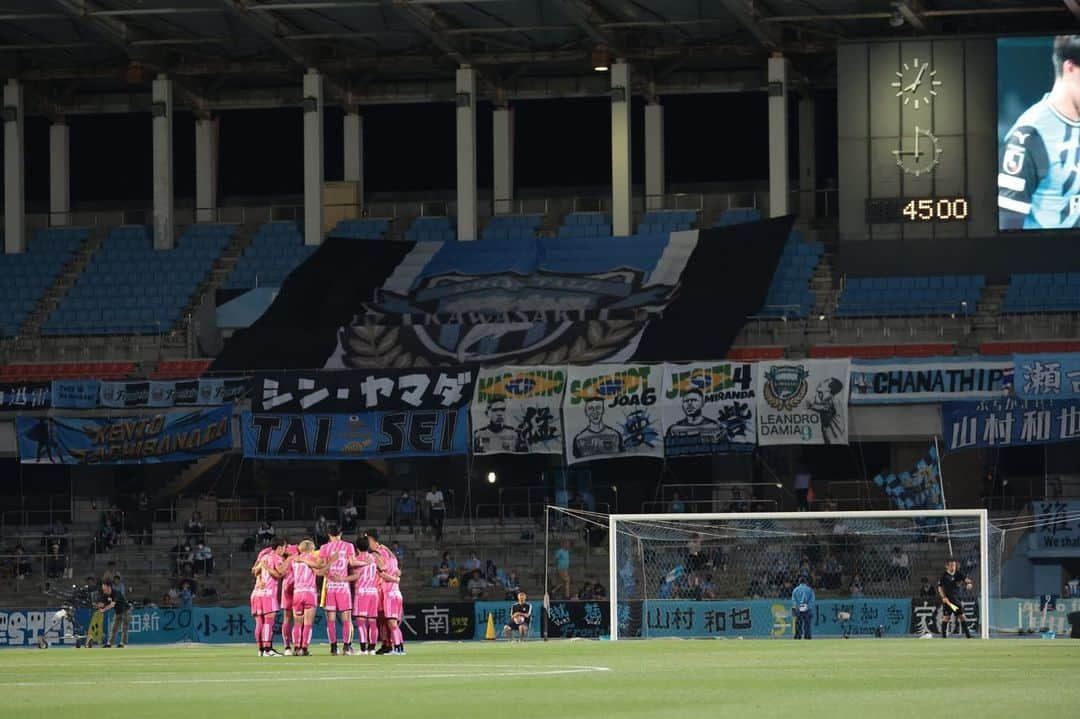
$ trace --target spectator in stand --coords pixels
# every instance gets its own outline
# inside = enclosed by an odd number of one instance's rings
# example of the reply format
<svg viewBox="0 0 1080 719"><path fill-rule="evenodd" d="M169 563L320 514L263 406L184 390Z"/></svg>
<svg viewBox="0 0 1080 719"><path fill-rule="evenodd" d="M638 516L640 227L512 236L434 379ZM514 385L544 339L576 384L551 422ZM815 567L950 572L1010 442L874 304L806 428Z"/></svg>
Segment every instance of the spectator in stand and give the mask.
<svg viewBox="0 0 1080 719"><path fill-rule="evenodd" d="M66 557L60 553L60 545L54 542L50 547L46 562L46 574L48 578L53 579L62 577L66 569Z"/></svg>
<svg viewBox="0 0 1080 719"><path fill-rule="evenodd" d="M840 588L842 580L842 566L835 556L831 552L826 555L822 568L822 584L823 588L832 590Z"/></svg>
<svg viewBox="0 0 1080 719"><path fill-rule="evenodd" d="M16 578L20 580L26 577L32 576L32 562L30 557L26 553L22 544L18 543L14 548L13 554L15 555Z"/></svg>
<svg viewBox="0 0 1080 719"><path fill-rule="evenodd" d="M484 573L486 581L491 585L501 584L497 567L493 561L489 559L486 561Z"/></svg>
<svg viewBox="0 0 1080 719"><path fill-rule="evenodd" d="M910 577L910 564L908 554L898 546L895 546L890 557L890 564L892 575L896 578L905 581Z"/></svg>
<svg viewBox="0 0 1080 719"><path fill-rule="evenodd" d="M919 594L920 598L928 600L937 600L937 595L936 588L927 577L922 577Z"/></svg>
<svg viewBox="0 0 1080 719"><path fill-rule="evenodd" d="M440 564L445 564L448 568L451 574L453 574L457 568L456 563L452 557L451 553L448 551L443 551L440 561Z"/></svg>
<svg viewBox="0 0 1080 719"><path fill-rule="evenodd" d="M214 568L214 560L211 548L205 543L200 541L196 546L193 557L195 566L197 571L207 576L213 574Z"/></svg>
<svg viewBox="0 0 1080 719"><path fill-rule="evenodd" d="M185 543L176 554L176 558L177 568L179 569L188 564L192 564L194 560L193 552L191 547L189 544Z"/></svg>
<svg viewBox="0 0 1080 719"><path fill-rule="evenodd" d="M339 510L339 515L342 531L349 532L355 531L358 520L358 509L355 504L353 497L349 496L346 500L345 505Z"/></svg>
<svg viewBox="0 0 1080 719"><path fill-rule="evenodd" d="M256 535L256 539L259 545L264 547L269 546L273 541L276 535L276 531L272 523L268 520L263 522Z"/></svg>
<svg viewBox="0 0 1080 719"><path fill-rule="evenodd" d="M587 601L594 599L593 588L593 583L586 581L578 593L577 598L578 600Z"/></svg>
<svg viewBox="0 0 1080 719"><path fill-rule="evenodd" d="M118 567L115 561L108 561L101 577L101 581L112 581L115 576L119 573Z"/></svg>
<svg viewBox="0 0 1080 719"><path fill-rule="evenodd" d="M189 561L183 564L180 569L179 576L183 579L194 579L196 573L194 563Z"/></svg>
<svg viewBox="0 0 1080 719"><path fill-rule="evenodd" d="M752 599L760 599L764 597L764 591L762 582L758 579L752 579L747 589L747 596Z"/></svg>
<svg viewBox="0 0 1080 719"><path fill-rule="evenodd" d="M405 490L397 501L394 518L394 528L400 530L402 525L407 525L409 532L413 531L417 508L415 499L411 495L409 491Z"/></svg>
<svg viewBox="0 0 1080 719"><path fill-rule="evenodd" d="M808 469L801 467L795 473L793 482L798 502L798 511L810 511L810 493L812 476Z"/></svg>
<svg viewBox="0 0 1080 719"><path fill-rule="evenodd" d="M442 587L448 587L451 571L449 565L444 561L436 567L433 579L433 586Z"/></svg>
<svg viewBox="0 0 1080 719"><path fill-rule="evenodd" d="M391 549L393 553L398 559L399 563L403 561L405 557L405 550L403 546L397 540L392 543Z"/></svg>
<svg viewBox="0 0 1080 719"><path fill-rule="evenodd" d="M328 531L329 529L329 524L324 514L320 514L316 521L314 528L315 544L320 546L328 541L329 537Z"/></svg>
<svg viewBox="0 0 1080 719"><path fill-rule="evenodd" d="M849 589L849 593L851 597L855 598L864 596L864 589L860 574L856 573L853 577Z"/></svg>
<svg viewBox="0 0 1080 719"><path fill-rule="evenodd" d="M97 541L98 545L102 551L107 551L112 549L118 542L118 535L112 523L109 518L109 514L107 512L103 517L102 522L97 535Z"/></svg>
<svg viewBox="0 0 1080 719"><path fill-rule="evenodd" d="M486 592L488 584L481 574L480 570L474 570L471 574L466 586L466 591L468 596L475 600L482 600L486 598Z"/></svg>
<svg viewBox="0 0 1080 719"><path fill-rule="evenodd" d="M564 599L571 599L570 557L570 541L564 540L560 548L555 553L554 558L559 580L562 585L564 595Z"/></svg>
<svg viewBox="0 0 1080 719"><path fill-rule="evenodd" d="M670 503L670 513L686 513L686 507L684 503L681 499L679 494L677 491L672 493L672 499Z"/></svg>
<svg viewBox="0 0 1080 719"><path fill-rule="evenodd" d="M1080 577L1074 577L1065 584L1065 597L1080 598Z"/></svg>
<svg viewBox="0 0 1080 719"><path fill-rule="evenodd" d="M442 539L446 508L443 494L437 484L433 484L430 491L426 494L425 499L428 510L428 520L434 534L435 541L439 543Z"/></svg>
<svg viewBox="0 0 1080 719"><path fill-rule="evenodd" d="M186 581L181 582L178 593L179 605L181 609L191 609L195 595L195 591L190 581Z"/></svg>
<svg viewBox="0 0 1080 719"><path fill-rule="evenodd" d="M202 519L202 514L198 511L194 511L191 515L184 528L185 536L185 542L190 545L205 539L205 530Z"/></svg>
<svg viewBox="0 0 1080 719"><path fill-rule="evenodd" d="M462 565L463 573L467 574L476 571L480 570L482 565L481 561L474 550L470 552L468 559L465 560Z"/></svg>
<svg viewBox="0 0 1080 719"><path fill-rule="evenodd" d="M520 590L520 582L516 571L512 570L507 575L504 584L507 599L513 599Z"/></svg>
<svg viewBox="0 0 1080 719"><path fill-rule="evenodd" d="M602 584L598 582L594 583L592 591L594 600L607 600L607 595L606 590Z"/></svg>
<svg viewBox="0 0 1080 719"><path fill-rule="evenodd" d="M749 511L749 505L743 497L740 488L733 488L731 495L731 501L728 506L727 511L733 513L744 513Z"/></svg>

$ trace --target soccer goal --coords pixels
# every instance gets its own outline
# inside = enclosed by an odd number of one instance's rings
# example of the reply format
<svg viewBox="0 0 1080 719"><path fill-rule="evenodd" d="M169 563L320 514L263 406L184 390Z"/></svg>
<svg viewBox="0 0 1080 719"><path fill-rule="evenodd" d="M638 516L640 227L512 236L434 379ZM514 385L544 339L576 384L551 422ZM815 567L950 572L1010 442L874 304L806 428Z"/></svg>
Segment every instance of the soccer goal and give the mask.
<svg viewBox="0 0 1080 719"><path fill-rule="evenodd" d="M991 599L997 597L1003 533L989 523L986 509L950 510L609 515L608 522L610 638L792 638L794 632L791 600L793 588L805 577L816 594L812 619L813 637L900 636L941 636L941 622L955 623L942 613L935 589L950 557L959 561L959 571L972 580L972 587L960 582L961 602L973 634L988 639L992 615Z"/></svg>

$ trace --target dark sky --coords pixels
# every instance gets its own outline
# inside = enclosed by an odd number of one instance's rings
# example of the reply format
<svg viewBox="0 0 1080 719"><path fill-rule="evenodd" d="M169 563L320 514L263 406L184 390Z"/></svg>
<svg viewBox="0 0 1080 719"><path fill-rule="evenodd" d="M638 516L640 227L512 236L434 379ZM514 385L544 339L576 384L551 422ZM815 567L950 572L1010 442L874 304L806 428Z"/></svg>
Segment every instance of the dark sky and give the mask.
<svg viewBox="0 0 1080 719"><path fill-rule="evenodd" d="M761 181L767 178L767 122L765 93L664 96L667 182ZM518 188L603 187L610 184L609 99L594 98L515 102L515 183ZM367 193L418 192L453 189L455 178L454 109L452 103L421 105L383 105L364 108L365 181ZM71 115L72 205L148 207L151 200L151 122L149 114ZM297 195L302 193L302 116L299 109L226 111L220 114L219 202L238 197ZM48 123L43 117L29 117L26 128L27 199L33 212L46 208L48 198ZM190 113L177 112L175 120L174 157L176 192L180 202L194 195L194 120ZM836 177L836 97L833 91L818 96L817 143L819 183ZM325 118L326 178L342 179L342 110L328 107ZM481 102L478 113L478 179L481 189L492 184L492 106ZM643 182L643 100L634 99L632 109L634 183ZM797 145L792 107L792 167L794 172Z"/></svg>

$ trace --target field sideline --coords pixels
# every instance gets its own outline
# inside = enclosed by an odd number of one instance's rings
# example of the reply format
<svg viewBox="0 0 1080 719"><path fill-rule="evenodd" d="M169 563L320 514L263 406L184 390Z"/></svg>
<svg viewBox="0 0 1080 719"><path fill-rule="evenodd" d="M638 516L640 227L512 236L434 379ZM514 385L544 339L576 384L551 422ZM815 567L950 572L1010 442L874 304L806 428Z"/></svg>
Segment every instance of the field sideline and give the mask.
<svg viewBox="0 0 1080 719"><path fill-rule="evenodd" d="M1057 716L1067 707L1080 705L1080 641L882 640L748 641L566 641L520 644L412 644L407 657L330 657L324 644L313 647L312 658L259 659L253 647L196 645L83 650L65 648L0 650L0 687L5 715L23 718L70 716L182 717L329 717L375 710L387 717L453 717L515 719L563 717L859 717L976 717ZM344 690L334 685L340 679L352 688ZM389 682L390 691L378 691L381 682Z"/></svg>

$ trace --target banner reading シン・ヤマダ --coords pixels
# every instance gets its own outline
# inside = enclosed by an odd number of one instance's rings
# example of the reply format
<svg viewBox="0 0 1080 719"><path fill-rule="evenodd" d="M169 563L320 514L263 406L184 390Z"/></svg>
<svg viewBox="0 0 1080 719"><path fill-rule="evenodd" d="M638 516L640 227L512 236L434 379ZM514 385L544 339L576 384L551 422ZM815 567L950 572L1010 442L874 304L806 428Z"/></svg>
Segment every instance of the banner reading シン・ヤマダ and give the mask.
<svg viewBox="0 0 1080 719"><path fill-rule="evenodd" d="M757 366L758 443L763 445L798 444L810 445L833 444L847 444L849 427L848 407L850 359L762 361Z"/></svg>
<svg viewBox="0 0 1080 719"><path fill-rule="evenodd" d="M571 464L594 459L634 456L663 457L663 430L659 399L662 383L663 366L639 364L603 364L580 367L571 365L568 369L568 383L563 402L563 421L567 462Z"/></svg>

